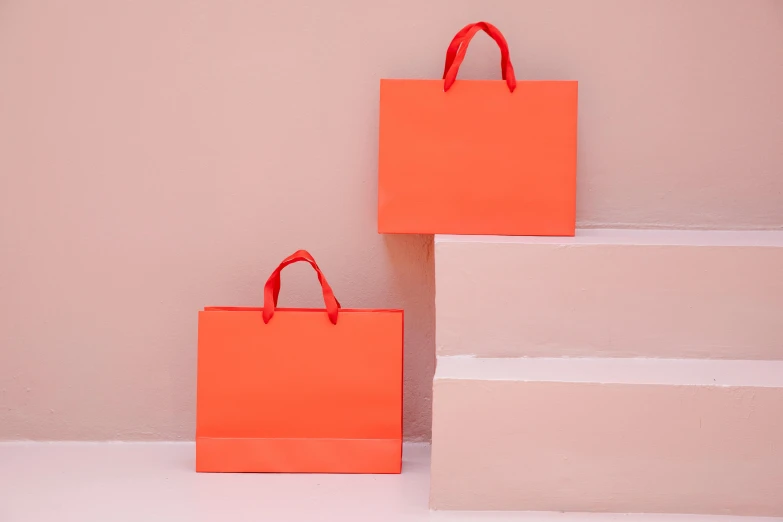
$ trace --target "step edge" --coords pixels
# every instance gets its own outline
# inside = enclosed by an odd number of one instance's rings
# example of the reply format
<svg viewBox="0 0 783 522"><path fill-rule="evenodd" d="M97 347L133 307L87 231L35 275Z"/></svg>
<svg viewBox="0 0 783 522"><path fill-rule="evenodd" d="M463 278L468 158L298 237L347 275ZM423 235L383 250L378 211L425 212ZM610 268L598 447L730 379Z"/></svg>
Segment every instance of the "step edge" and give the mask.
<svg viewBox="0 0 783 522"><path fill-rule="evenodd" d="M488 244L553 245L615 245L638 246L692 246L771 247L783 248L783 230L728 230L612 229L577 229L575 237L527 236L454 235L435 235L434 241L436 246L446 244L463 243Z"/></svg>
<svg viewBox="0 0 783 522"><path fill-rule="evenodd" d="M783 360L687 359L574 357L549 358L533 357L478 357L466 355L438 355L434 381L457 380L621 384L728 387L758 387L783 388Z"/></svg>

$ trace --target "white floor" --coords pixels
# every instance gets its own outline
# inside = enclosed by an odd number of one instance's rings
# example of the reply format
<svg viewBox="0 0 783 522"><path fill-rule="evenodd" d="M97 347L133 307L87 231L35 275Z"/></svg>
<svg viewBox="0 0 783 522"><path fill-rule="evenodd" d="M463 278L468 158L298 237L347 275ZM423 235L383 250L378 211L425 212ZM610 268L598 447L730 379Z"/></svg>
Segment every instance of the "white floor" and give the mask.
<svg viewBox="0 0 783 522"><path fill-rule="evenodd" d="M275 522L318 522L341 521L381 522L394 521L451 521L604 522L621 520L625 522L714 522L774 520L725 517L527 513L430 512L427 507L429 483L429 446L410 444L405 446L403 474L385 476L357 475L198 474L194 472L194 448L192 443L44 443L10 442L0 444L0 522L154 522L158 521Z"/></svg>

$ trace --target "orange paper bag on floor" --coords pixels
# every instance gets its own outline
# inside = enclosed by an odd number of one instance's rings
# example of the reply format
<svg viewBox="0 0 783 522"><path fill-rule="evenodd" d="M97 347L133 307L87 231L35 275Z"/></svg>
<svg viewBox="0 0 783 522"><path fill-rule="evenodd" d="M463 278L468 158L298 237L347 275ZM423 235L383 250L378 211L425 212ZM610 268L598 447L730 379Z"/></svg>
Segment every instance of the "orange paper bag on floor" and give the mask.
<svg viewBox="0 0 783 522"><path fill-rule="evenodd" d="M577 125L577 81L516 81L506 40L497 28L483 21L465 27L456 35L447 52L444 76L442 80L381 79L380 100L378 227L379 233L416 233L573 236L575 229L575 200ZM487 32L500 47L502 80L492 81L455 80L472 37L480 30Z"/></svg>
<svg viewBox="0 0 783 522"><path fill-rule="evenodd" d="M306 251L299 251L284 260L264 285L264 308L209 307L199 313L196 451L196 470L203 472L274 472L399 473L401 469L402 415L403 310L343 309L313 258ZM297 261L306 261L316 270L323 292L326 309L276 308L282 268Z"/></svg>

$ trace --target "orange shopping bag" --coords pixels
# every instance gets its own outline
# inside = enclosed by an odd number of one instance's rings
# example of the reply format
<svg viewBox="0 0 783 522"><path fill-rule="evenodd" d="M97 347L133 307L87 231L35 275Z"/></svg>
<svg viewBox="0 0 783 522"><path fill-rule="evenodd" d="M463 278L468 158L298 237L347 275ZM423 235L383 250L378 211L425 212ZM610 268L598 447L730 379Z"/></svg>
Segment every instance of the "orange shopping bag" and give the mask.
<svg viewBox="0 0 783 522"><path fill-rule="evenodd" d="M497 28L485 21L465 26L454 38L447 53L443 80L381 79L380 94L378 227L379 233L416 233L573 236L575 229L575 196L577 128L577 81L516 81L506 40ZM492 81L455 80L471 39L480 30L487 32L500 47L502 80Z"/></svg>
<svg viewBox="0 0 783 522"><path fill-rule="evenodd" d="M284 260L272 274L264 287L264 308L208 307L199 313L196 451L196 470L203 472L321 472L344 473L399 473L401 469L403 310L358 310L342 308L313 258L302 249ZM316 270L323 292L326 309L276 308L282 268L297 261L306 261Z"/></svg>

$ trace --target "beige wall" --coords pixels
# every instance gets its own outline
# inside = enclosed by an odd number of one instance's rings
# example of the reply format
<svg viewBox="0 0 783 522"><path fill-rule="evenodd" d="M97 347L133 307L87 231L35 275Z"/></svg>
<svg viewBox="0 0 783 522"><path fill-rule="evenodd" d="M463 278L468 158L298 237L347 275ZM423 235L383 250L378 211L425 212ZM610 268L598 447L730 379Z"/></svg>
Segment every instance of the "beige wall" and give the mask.
<svg viewBox="0 0 783 522"><path fill-rule="evenodd" d="M260 304L264 280L280 259L300 247L314 253L344 305L354 307L405 307L407 326L405 416L407 438L429 437L431 376L434 364L434 285L431 237L381 237L375 233L378 80L382 77L437 77L450 36L467 22L485 19L498 25L508 37L519 79L576 79L580 81L579 221L583 225L734 228L783 228L783 3L773 0L550 0L202 1L4 0L0 7L0 439L170 439L193 438L196 310L202 306ZM483 37L472 46L462 78L498 78L498 51ZM283 304L318 305L315 278L295 266L284 277Z"/></svg>

